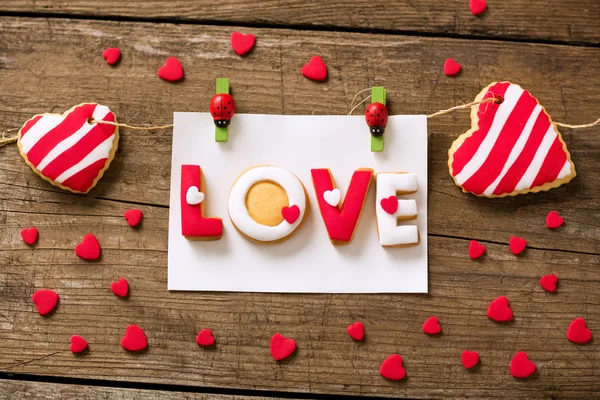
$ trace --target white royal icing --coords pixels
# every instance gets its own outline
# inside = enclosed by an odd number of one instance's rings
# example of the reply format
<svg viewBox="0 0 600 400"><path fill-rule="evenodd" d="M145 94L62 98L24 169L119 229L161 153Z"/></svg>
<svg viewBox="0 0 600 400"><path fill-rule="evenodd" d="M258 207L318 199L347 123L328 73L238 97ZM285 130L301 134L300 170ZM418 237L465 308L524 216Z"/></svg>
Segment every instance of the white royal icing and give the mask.
<svg viewBox="0 0 600 400"><path fill-rule="evenodd" d="M341 194L340 189L336 188L334 189L325 191L323 194L324 199L327 204L333 207L337 207L338 206L341 199Z"/></svg>
<svg viewBox="0 0 600 400"><path fill-rule="evenodd" d="M234 184L229 194L228 207L230 218L235 226L245 235L257 241L268 242L280 240L290 235L302 222L306 208L306 197L304 187L295 175L284 169L272 166L259 166L251 169L243 173ZM269 226L257 223L250 215L246 206L246 199L247 193L252 186L263 181L271 181L281 186L286 193L290 207L294 205L299 206L300 214L295 222L291 224L284 220L279 225Z"/></svg>
<svg viewBox="0 0 600 400"><path fill-rule="evenodd" d="M196 186L190 186L187 191L186 194L186 200L187 204L191 205L195 205L199 204L203 201L205 196L203 192L200 192L198 187Z"/></svg>
<svg viewBox="0 0 600 400"><path fill-rule="evenodd" d="M416 225L404 225L398 226L398 219L413 219L417 217L417 205L415 199L398 200L398 210L393 214L388 213L381 207L381 200L399 194L407 194L416 192L418 189L416 173L380 173L376 175L376 212L379 238L381 246L410 245L419 243L418 229Z"/></svg>

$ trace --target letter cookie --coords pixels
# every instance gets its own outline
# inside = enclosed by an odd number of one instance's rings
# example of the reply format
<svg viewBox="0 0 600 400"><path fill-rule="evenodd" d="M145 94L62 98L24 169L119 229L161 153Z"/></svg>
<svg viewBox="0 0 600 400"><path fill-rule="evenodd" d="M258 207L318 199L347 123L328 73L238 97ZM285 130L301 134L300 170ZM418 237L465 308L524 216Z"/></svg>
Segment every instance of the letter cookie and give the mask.
<svg viewBox="0 0 600 400"><path fill-rule="evenodd" d="M501 104L489 102L473 106L471 111L472 127L455 141L449 150L449 171L455 182L463 191L486 197L502 197L533 192L546 191L568 182L576 176L575 167L566 146L557 128L545 110L533 96L518 85L507 82L494 82L476 96L475 101L496 97L502 99Z"/></svg>
<svg viewBox="0 0 600 400"><path fill-rule="evenodd" d="M376 209L377 227L380 244L385 247L405 247L417 245L419 242L419 233L416 225L404 225L398 226L398 221L417 219L417 205L415 199L404 199L400 200L395 196L414 193L418 190L416 173L399 173L378 173L376 176Z"/></svg>
<svg viewBox="0 0 600 400"><path fill-rule="evenodd" d="M204 217L203 214L205 199L205 187L201 168L197 165L181 165L181 189L180 193L181 211L182 234L188 239L195 240L216 240L221 238L223 233L223 224L221 218L212 218Z"/></svg>
<svg viewBox="0 0 600 400"><path fill-rule="evenodd" d="M344 200L341 206L339 204L341 197L339 189L335 188L333 179L329 169L312 169L311 173L320 211L332 244L337 245L351 243L369 190L373 174L373 170L369 169L359 169L354 172Z"/></svg>
<svg viewBox="0 0 600 400"><path fill-rule="evenodd" d="M40 114L29 119L19 131L17 144L22 157L35 173L53 185L75 193L87 193L95 186L109 166L114 156L118 146L119 135L117 126L106 124L90 123L90 120L112 122L116 122L116 117L108 107L91 103L77 105L61 115L57 114Z"/></svg>
<svg viewBox="0 0 600 400"><path fill-rule="evenodd" d="M241 174L231 188L228 201L228 208L230 219L237 230L250 240L257 242L275 243L287 239L298 227L302 222L306 214L308 206L306 191L303 185L295 175L284 169L273 166L258 166L250 169Z"/></svg>

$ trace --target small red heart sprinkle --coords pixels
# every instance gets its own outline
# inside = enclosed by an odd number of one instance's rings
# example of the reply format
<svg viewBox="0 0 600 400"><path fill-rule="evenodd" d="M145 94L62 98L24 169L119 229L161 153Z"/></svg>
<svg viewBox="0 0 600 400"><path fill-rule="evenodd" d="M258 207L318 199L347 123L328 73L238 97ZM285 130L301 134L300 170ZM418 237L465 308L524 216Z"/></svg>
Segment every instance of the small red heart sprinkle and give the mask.
<svg viewBox="0 0 600 400"><path fill-rule="evenodd" d="M396 196L392 196L385 198L381 199L380 204L383 210L387 213L391 215L395 214L398 208L398 200Z"/></svg>
<svg viewBox="0 0 600 400"><path fill-rule="evenodd" d="M21 231L21 236L25 243L29 245L33 245L37 242L38 236L38 232L37 228L33 227L29 228L26 228Z"/></svg>
<svg viewBox="0 0 600 400"><path fill-rule="evenodd" d="M128 281L123 278L111 284L111 290L116 296L121 297L126 297L129 292L129 288Z"/></svg>
<svg viewBox="0 0 600 400"><path fill-rule="evenodd" d="M298 219L300 214L300 210L298 206L297 205L293 205L289 207L288 206L284 206L281 211L283 218L290 224L291 224L295 223L297 219Z"/></svg>
<svg viewBox="0 0 600 400"><path fill-rule="evenodd" d="M381 376L389 380L403 380L406 376L406 371L403 365L402 357L398 354L393 354L384 360L381 366L379 371Z"/></svg>
<svg viewBox="0 0 600 400"><path fill-rule="evenodd" d="M242 56L250 51L254 47L255 43L255 36L251 34L243 34L239 32L233 32L230 39L232 48L238 55Z"/></svg>
<svg viewBox="0 0 600 400"><path fill-rule="evenodd" d="M137 326L132 324L127 327L125 336L121 339L121 346L126 350L134 352L144 350L148 345L146 336L144 332L141 328Z"/></svg>
<svg viewBox="0 0 600 400"><path fill-rule="evenodd" d="M528 355L523 351L518 351L511 361L510 368L510 372L513 377L522 379L528 377L536 371L536 365L531 361L529 359Z"/></svg>
<svg viewBox="0 0 600 400"><path fill-rule="evenodd" d="M106 61L107 65L113 65L119 61L121 54L121 52L119 48L107 48L107 49L103 51L102 55Z"/></svg>
<svg viewBox="0 0 600 400"><path fill-rule="evenodd" d="M158 71L158 76L163 79L167 81L172 82L178 81L182 79L184 75L184 71L180 62L177 58L173 57L168 57L164 64Z"/></svg>
<svg viewBox="0 0 600 400"><path fill-rule="evenodd" d="M470 258L473 259L477 259L481 257L485 254L487 248L483 245L479 244L476 240L472 240L469 245L469 250L468 248Z"/></svg>
<svg viewBox="0 0 600 400"><path fill-rule="evenodd" d="M452 58L449 58L445 60L445 61L443 69L444 69L444 74L447 76L453 76L457 75L460 71L461 69L461 65L453 60Z"/></svg>
<svg viewBox="0 0 600 400"><path fill-rule="evenodd" d="M55 292L51 290L39 290L33 293L32 298L37 307L37 310L40 315L44 316L48 314L53 311L56 306L59 299L59 295Z"/></svg>
<svg viewBox="0 0 600 400"><path fill-rule="evenodd" d="M513 236L514 237L511 237L509 241L509 245L510 249L513 254L517 255L523 252L526 247L527 243L525 239Z"/></svg>
<svg viewBox="0 0 600 400"><path fill-rule="evenodd" d="M75 248L76 255L83 259L88 260L95 260L100 257L101 249L100 245L96 237L91 234L86 234L82 242Z"/></svg>
<svg viewBox="0 0 600 400"><path fill-rule="evenodd" d="M575 318L571 323L568 328L567 332L567 336L568 340L574 343L580 344L584 344L591 341L593 337L592 333L590 329L588 329L586 321L582 318Z"/></svg>
<svg viewBox="0 0 600 400"><path fill-rule="evenodd" d="M290 356L296 349L296 343L293 339L289 339L279 333L277 333L272 336L270 343L270 350L273 357L276 361L282 360Z"/></svg>
<svg viewBox="0 0 600 400"><path fill-rule="evenodd" d="M363 323L359 321L352 324L347 327L347 331L348 333L354 340L359 341L363 340L365 332Z"/></svg>
<svg viewBox="0 0 600 400"><path fill-rule="evenodd" d="M142 211L137 209L133 209L131 210L127 210L124 214L124 216L127 221L129 226L134 227L136 227L141 222L143 215Z"/></svg>
<svg viewBox="0 0 600 400"><path fill-rule="evenodd" d="M433 316L429 318L428 318L423 325L422 329L424 333L431 335L435 335L441 332L442 330L437 317Z"/></svg>
<svg viewBox="0 0 600 400"><path fill-rule="evenodd" d="M304 76L309 79L316 81L324 81L327 77L327 69L326 65L323 60L320 56L313 56L307 64L302 67L301 71Z"/></svg>
<svg viewBox="0 0 600 400"><path fill-rule="evenodd" d="M70 340L71 342L70 347L70 351L73 353L80 353L84 351L88 348L88 344L86 340L81 336L77 335L73 335Z"/></svg>
<svg viewBox="0 0 600 400"><path fill-rule="evenodd" d="M469 4L471 12L475 15L479 15L483 13L486 9L487 5L486 0L470 0Z"/></svg>
<svg viewBox="0 0 600 400"><path fill-rule="evenodd" d="M201 346L205 347L209 347L213 345L215 343L215 339L210 329L202 329L198 334L196 338L196 343Z"/></svg>
<svg viewBox="0 0 600 400"><path fill-rule="evenodd" d="M557 286L558 278L556 275L552 274L548 274L541 278L539 282L543 289L549 292L553 292L556 290Z"/></svg>
<svg viewBox="0 0 600 400"><path fill-rule="evenodd" d="M466 369L470 369L474 367L478 362L479 360L479 356L478 352L474 351L464 350L461 355L461 361L463 365Z"/></svg>
<svg viewBox="0 0 600 400"><path fill-rule="evenodd" d="M513 312L509 306L508 300L505 296L501 296L493 300L490 305L487 312L487 316L491 319L497 322L505 322L513 320Z"/></svg>
<svg viewBox="0 0 600 400"><path fill-rule="evenodd" d="M563 225L564 223L564 218L560 216L557 212L553 210L547 215L546 220L546 226L550 229L555 229Z"/></svg>

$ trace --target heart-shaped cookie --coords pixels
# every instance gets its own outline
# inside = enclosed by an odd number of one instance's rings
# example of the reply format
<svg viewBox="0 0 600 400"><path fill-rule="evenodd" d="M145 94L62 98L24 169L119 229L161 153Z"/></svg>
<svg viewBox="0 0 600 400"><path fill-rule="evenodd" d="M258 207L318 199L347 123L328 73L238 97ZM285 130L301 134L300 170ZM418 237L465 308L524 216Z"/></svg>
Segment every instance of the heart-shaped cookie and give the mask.
<svg viewBox="0 0 600 400"><path fill-rule="evenodd" d="M233 32L231 35L230 40L232 47L236 54L240 55L240 56L244 55L250 51L254 47L255 43L255 36L252 34L243 34L239 32Z"/></svg>
<svg viewBox="0 0 600 400"><path fill-rule="evenodd" d="M536 366L529 358L527 354L523 351L519 351L513 358L510 365L510 372L512 376L516 378L523 379L528 377L533 374L536 370Z"/></svg>
<svg viewBox="0 0 600 400"><path fill-rule="evenodd" d="M202 329L198 334L196 338L196 343L200 346L205 347L209 347L215 344L215 339L210 329Z"/></svg>
<svg viewBox="0 0 600 400"><path fill-rule="evenodd" d="M101 251L100 243L95 236L91 234L87 234L79 245L76 246L75 251L76 255L81 258L85 260L92 261L97 259L100 257Z"/></svg>
<svg viewBox="0 0 600 400"><path fill-rule="evenodd" d="M363 340L365 333L365 331L364 326L362 322L359 321L352 324L347 327L347 331L348 333L354 340L359 341Z"/></svg>
<svg viewBox="0 0 600 400"><path fill-rule="evenodd" d="M513 312L509 305L508 299L504 296L500 296L490 303L489 308L488 306L487 316L491 319L497 322L505 322L513 320Z"/></svg>
<svg viewBox="0 0 600 400"><path fill-rule="evenodd" d="M126 350L134 352L139 351L146 349L147 345L147 338L143 330L139 326L132 324L127 327L125 336L121 339L121 346Z"/></svg>
<svg viewBox="0 0 600 400"><path fill-rule="evenodd" d="M88 344L87 342L82 336L78 335L73 335L70 339L71 344L70 345L70 351L73 353L80 353L84 351L88 348Z"/></svg>
<svg viewBox="0 0 600 400"><path fill-rule="evenodd" d="M389 380L403 380L406 376L406 371L403 366L403 362L402 357L398 354L393 354L384 360L380 368L380 375Z"/></svg>
<svg viewBox="0 0 600 400"><path fill-rule="evenodd" d="M32 299L36 305L38 313L43 316L48 314L53 311L57 304L59 299L59 295L55 292L51 290L47 290L39 290L33 293Z"/></svg>
<svg viewBox="0 0 600 400"><path fill-rule="evenodd" d="M500 99L496 102L487 102L473 106L471 112L472 128L454 141L449 151L449 171L455 182L463 191L486 197L501 197L533 192L545 191L568 182L576 176L575 167L566 146L557 128L545 110L533 96L518 85L508 82L494 82L482 90L474 101L493 98Z"/></svg>
<svg viewBox="0 0 600 400"><path fill-rule="evenodd" d="M316 81L324 81L327 77L327 68L325 63L320 56L313 56L307 64L302 67L301 71L304 76L309 79Z"/></svg>
<svg viewBox="0 0 600 400"><path fill-rule="evenodd" d="M95 186L109 166L117 150L119 135L117 126L93 122L94 121L116 122L115 116L108 107L92 103L88 103L75 106L63 114L43 114L37 115L28 120L18 132L18 145L21 155L36 174L57 187L77 193L87 193Z"/></svg>
<svg viewBox="0 0 600 400"><path fill-rule="evenodd" d="M292 339L287 338L279 333L277 333L272 336L270 343L270 350L273 357L276 361L282 360L290 356L296 349L296 342Z"/></svg>

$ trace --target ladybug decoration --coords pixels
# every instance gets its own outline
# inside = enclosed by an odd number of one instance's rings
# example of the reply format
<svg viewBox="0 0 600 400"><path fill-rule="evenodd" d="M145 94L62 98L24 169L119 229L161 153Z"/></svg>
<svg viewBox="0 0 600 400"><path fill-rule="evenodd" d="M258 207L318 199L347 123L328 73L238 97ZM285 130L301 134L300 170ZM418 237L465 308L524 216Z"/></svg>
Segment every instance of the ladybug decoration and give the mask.
<svg viewBox="0 0 600 400"><path fill-rule="evenodd" d="M231 95L224 93L220 94L216 94L211 100L210 105L210 112L213 118L214 122L216 126L224 128L229 126L231 119L235 112L235 103L233 98Z"/></svg>
<svg viewBox="0 0 600 400"><path fill-rule="evenodd" d="M388 120L388 111L385 105L379 102L375 102L367 105L365 116L366 122L370 129L371 135L375 137L381 137L384 133Z"/></svg>

